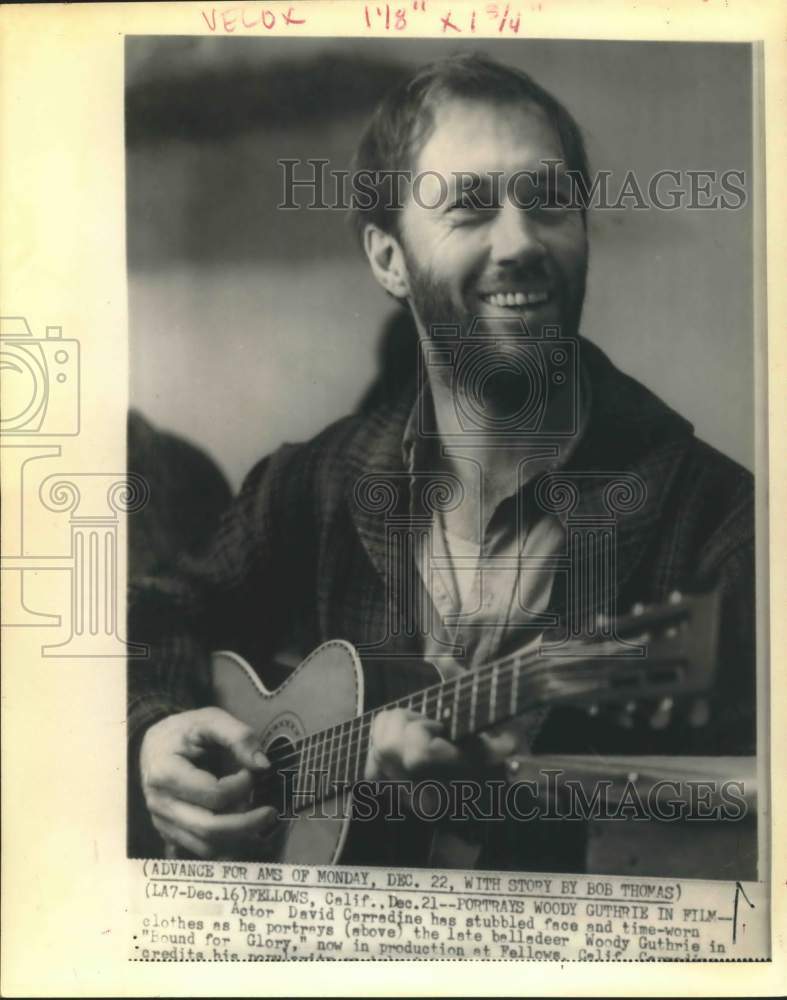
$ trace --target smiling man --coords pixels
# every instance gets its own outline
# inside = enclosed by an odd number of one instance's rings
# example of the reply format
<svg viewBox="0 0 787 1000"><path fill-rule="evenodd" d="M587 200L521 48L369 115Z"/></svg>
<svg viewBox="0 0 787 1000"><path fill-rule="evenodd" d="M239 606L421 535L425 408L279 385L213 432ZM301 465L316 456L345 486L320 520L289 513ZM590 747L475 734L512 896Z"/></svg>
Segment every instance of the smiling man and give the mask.
<svg viewBox="0 0 787 1000"><path fill-rule="evenodd" d="M275 855L276 811L250 793L269 767L258 732L216 705L207 665L210 650L230 647L259 665L287 646L307 650L332 638L349 640L365 660L365 707L383 706L431 683L425 662L458 679L538 642L546 629L592 638L594 625L640 602L666 603L673 592L719 591L722 622L716 686L707 701L674 706L667 700L606 713L557 705L529 712L508 681L506 703L517 709L515 723L495 727L503 682L495 672L484 700L472 684L468 701L431 710L426 696L373 714L363 772L367 780L425 778L447 785L462 779L504 781L510 756L531 751L750 754L754 746L753 506L751 476L694 436L691 426L579 335L588 259L585 208L566 194L565 178L589 180L580 130L566 110L525 74L479 57L458 57L427 66L383 101L362 137L356 166L380 178L379 194L355 209L356 228L375 280L411 314L420 342L420 362L394 395L331 426L309 443L285 446L254 467L204 560L183 562L168 578L137 580L131 607L134 638L152 645L152 658L131 669L129 710L132 805L146 812L165 843L201 856ZM414 825L366 825L343 861L582 870L584 842L580 824L445 822L427 851ZM400 205L385 201L383 175L404 169L414 181ZM235 761L223 778L213 773L209 761L219 747ZM460 709L478 734L457 738ZM309 698L327 699L331 692L316 681Z"/></svg>

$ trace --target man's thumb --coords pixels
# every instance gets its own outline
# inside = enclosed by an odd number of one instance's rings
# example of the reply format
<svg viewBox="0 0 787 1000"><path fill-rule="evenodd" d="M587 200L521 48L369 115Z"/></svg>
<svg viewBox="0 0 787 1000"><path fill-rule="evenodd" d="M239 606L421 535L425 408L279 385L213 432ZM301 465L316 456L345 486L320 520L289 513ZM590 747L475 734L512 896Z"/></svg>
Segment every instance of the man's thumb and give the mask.
<svg viewBox="0 0 787 1000"><path fill-rule="evenodd" d="M252 770L258 771L270 769L271 765L269 760L261 748L259 740L254 731L249 729L248 733L233 743L231 749L238 763Z"/></svg>
<svg viewBox="0 0 787 1000"><path fill-rule="evenodd" d="M270 762L261 747L259 738L253 729L230 714L220 709L215 709L206 721L211 737L230 752L241 766L257 771L271 768Z"/></svg>

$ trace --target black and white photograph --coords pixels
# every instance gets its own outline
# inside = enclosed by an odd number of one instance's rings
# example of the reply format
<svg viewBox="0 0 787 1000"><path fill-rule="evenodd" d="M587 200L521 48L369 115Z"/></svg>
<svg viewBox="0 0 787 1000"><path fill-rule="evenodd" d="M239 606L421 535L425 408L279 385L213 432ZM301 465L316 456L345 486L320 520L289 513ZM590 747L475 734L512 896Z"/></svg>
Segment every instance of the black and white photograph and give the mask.
<svg viewBox="0 0 787 1000"><path fill-rule="evenodd" d="M129 521L130 637L150 650L129 664L129 850L132 856L274 860L299 863L755 879L757 874L757 615L755 523L753 46L745 44L565 41L286 40L131 37L126 41L126 132L131 398L128 468L148 481L152 502Z"/></svg>
<svg viewBox="0 0 787 1000"><path fill-rule="evenodd" d="M2 915L0 992L7 996L766 995L785 993L784 714L785 479L780 467L785 423L782 183L786 13L772 0L503 0L223 0L199 2L0 4L0 220L0 474L2 490Z"/></svg>

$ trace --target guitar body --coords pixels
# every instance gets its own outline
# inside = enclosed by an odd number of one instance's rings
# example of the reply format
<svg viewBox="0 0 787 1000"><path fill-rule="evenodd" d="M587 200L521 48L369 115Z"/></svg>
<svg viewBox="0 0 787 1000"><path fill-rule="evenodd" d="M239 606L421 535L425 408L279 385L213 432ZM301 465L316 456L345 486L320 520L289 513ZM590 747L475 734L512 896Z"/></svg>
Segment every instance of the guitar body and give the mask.
<svg viewBox="0 0 787 1000"><path fill-rule="evenodd" d="M409 692L397 701L370 710L365 706L363 668L355 648L343 639L326 642L309 655L276 691L268 691L252 668L239 655L224 651L212 655L213 703L253 728L273 770L260 778L253 800L275 806L283 816L261 852L265 859L291 864L330 865L342 858L353 817L352 784L362 778L374 713L399 706L441 723L452 742L504 725L531 709L553 705L592 706L677 698L709 691L713 677L718 635L718 595L713 593L679 600L616 620L617 634L564 646L550 655L532 647L447 679L427 663L430 685L423 670L397 670L397 678ZM627 776L641 768L647 774L662 771L665 764L621 758L617 763L595 760L589 770L599 779L617 771ZM558 766L565 770L588 770L588 761L561 758ZM694 779L698 768L681 766L679 776ZM315 793L315 770L329 778ZM356 842L347 847L349 857L358 856ZM298 792L292 797L288 778L295 779ZM404 831L399 827L396 842L401 848ZM539 764L544 768L549 758L540 757Z"/></svg>
<svg viewBox="0 0 787 1000"><path fill-rule="evenodd" d="M216 704L254 729L259 734L264 752L280 754L282 750L309 735L348 721L362 713L364 696L362 667L355 648L344 640L327 641L311 653L276 691L269 692L249 665L239 655L224 651L214 653L212 660L212 677ZM351 820L348 804L335 798L322 802L322 816L313 816L311 809L282 822L275 838L273 856L266 859L288 864L332 864L337 862L343 850Z"/></svg>

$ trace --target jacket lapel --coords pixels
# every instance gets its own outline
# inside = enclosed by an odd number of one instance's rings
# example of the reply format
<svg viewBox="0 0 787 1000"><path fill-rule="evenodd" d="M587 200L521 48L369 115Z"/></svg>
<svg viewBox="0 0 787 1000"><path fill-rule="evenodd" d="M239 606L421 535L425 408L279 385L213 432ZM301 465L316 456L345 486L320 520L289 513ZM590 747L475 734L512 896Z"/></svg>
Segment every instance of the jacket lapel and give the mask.
<svg viewBox="0 0 787 1000"><path fill-rule="evenodd" d="M581 356L592 385L592 414L584 435L566 467L554 476L569 478L578 488L579 500L572 510L556 512L568 530L571 519L597 521L614 519L617 587L620 591L635 570L660 519L679 464L692 439L693 426L635 380L617 370L599 348L582 339ZM392 405L371 411L362 421L347 450L346 498L355 528L377 573L385 581L389 572L388 527L393 519L404 523L409 513L409 476L403 464L402 439L416 396L416 381L411 379ZM641 504L635 498L638 490L643 494Z"/></svg>
<svg viewBox="0 0 787 1000"><path fill-rule="evenodd" d="M681 461L693 438L693 426L639 383L619 371L597 347L582 340L582 357L593 386L593 410L586 434L569 463L565 474L577 476L579 499L574 511L559 514L566 527L571 518L588 523L614 521L616 590L621 591L639 564L653 534L661 524L670 491Z"/></svg>
<svg viewBox="0 0 787 1000"><path fill-rule="evenodd" d="M347 456L346 500L354 525L375 569L383 580L387 579L389 561L388 528L393 518L406 520L409 510L409 477L403 464L402 443L405 428L416 398L415 382L400 394L393 406L372 411L349 446Z"/></svg>

